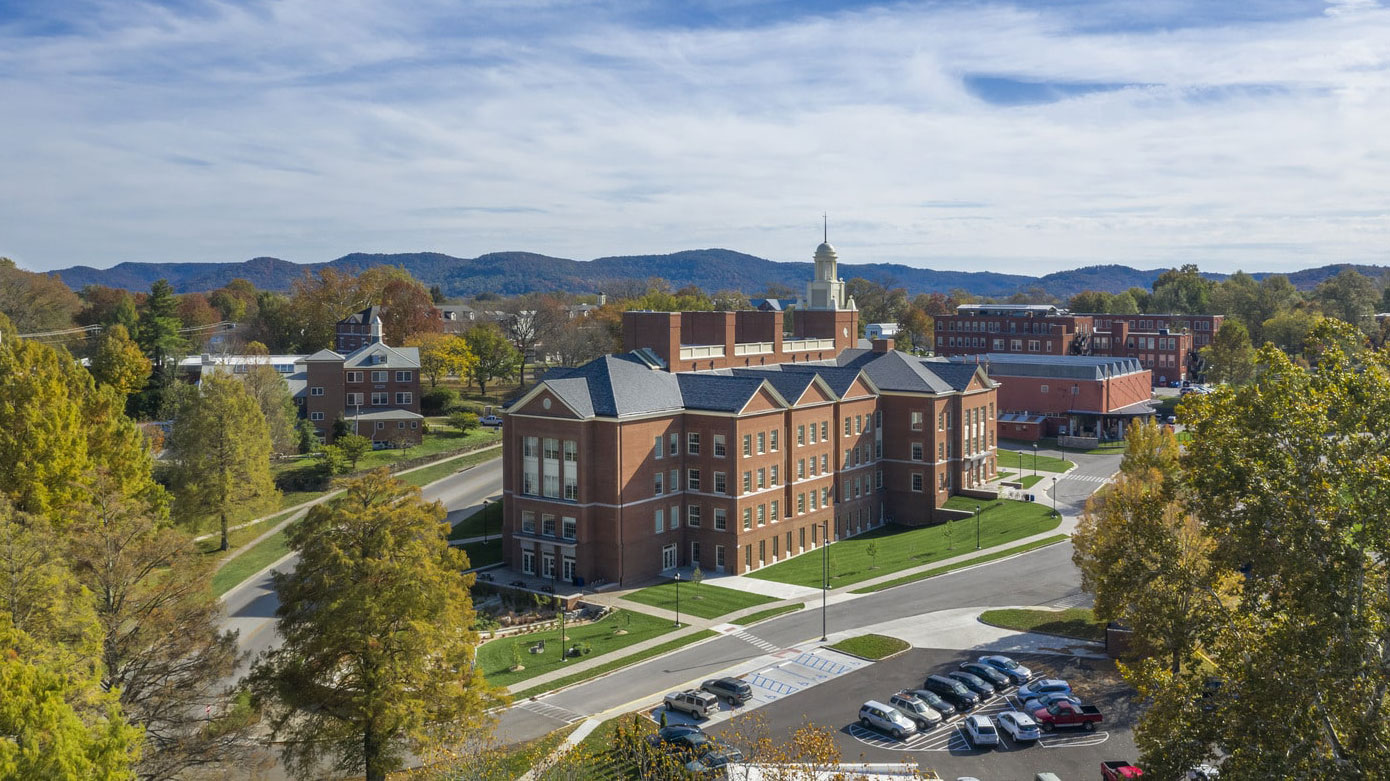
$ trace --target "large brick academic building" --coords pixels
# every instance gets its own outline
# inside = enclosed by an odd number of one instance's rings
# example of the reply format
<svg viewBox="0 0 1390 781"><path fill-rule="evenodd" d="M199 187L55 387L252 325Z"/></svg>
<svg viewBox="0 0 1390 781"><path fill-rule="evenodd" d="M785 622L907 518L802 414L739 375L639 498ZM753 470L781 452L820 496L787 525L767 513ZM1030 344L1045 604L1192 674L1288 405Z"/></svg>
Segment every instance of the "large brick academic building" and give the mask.
<svg viewBox="0 0 1390 781"><path fill-rule="evenodd" d="M603 357L577 368L553 370L508 408L504 416L504 559L523 573L578 583L633 583L679 567L698 566L709 572L746 573L888 522L911 525L932 523L949 496L981 485L995 476L996 387L980 366L926 360L893 350L892 340L875 340L871 348L857 347L857 312L836 273L836 252L826 243L815 252L815 276L787 326L784 311L698 312L631 312L625 317L624 354Z"/></svg>

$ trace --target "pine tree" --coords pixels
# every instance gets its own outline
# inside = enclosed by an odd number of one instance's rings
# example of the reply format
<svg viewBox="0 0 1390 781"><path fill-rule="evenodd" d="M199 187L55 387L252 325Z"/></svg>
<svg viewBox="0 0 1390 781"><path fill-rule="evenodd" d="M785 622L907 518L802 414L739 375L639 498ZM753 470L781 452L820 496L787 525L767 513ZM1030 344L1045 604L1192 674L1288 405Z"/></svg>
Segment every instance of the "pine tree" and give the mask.
<svg viewBox="0 0 1390 781"><path fill-rule="evenodd" d="M374 781L401 767L407 752L424 753L432 746L450 748L477 731L485 719L485 710L499 699L472 664L477 638L469 590L473 577L462 573L467 557L448 545L442 505L422 501L420 493L380 469L347 482L341 495L310 510L304 519L288 528L289 546L301 556L293 572L273 574L280 600L278 629L285 643L262 658L251 675L250 684L266 711L287 767L299 777L319 776L322 772L364 774Z"/></svg>
<svg viewBox="0 0 1390 781"><path fill-rule="evenodd" d="M171 477L175 497L174 512L181 521L192 524L207 520L217 520L221 531L221 550L229 548L228 533L231 516L235 513L255 515L276 507L279 495L271 476L269 465L271 445L265 417L244 385L229 375L211 374L202 380L197 392L189 395L179 406L166 446L174 465Z"/></svg>
<svg viewBox="0 0 1390 781"><path fill-rule="evenodd" d="M266 422L271 441L272 450L276 456L286 456L295 452L299 446L297 429L298 412L288 385L284 377L268 363L253 363L241 377L247 389L255 400Z"/></svg>

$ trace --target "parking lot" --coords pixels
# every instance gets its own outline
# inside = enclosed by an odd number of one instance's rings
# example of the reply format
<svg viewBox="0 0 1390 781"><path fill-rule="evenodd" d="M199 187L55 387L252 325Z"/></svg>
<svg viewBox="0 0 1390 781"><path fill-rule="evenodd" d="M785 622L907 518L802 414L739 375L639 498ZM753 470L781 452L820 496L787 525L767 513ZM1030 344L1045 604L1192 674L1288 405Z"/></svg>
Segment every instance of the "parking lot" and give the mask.
<svg viewBox="0 0 1390 781"><path fill-rule="evenodd" d="M1016 743L1002 730L998 747L976 749L966 738L958 716L929 731L899 741L857 723L859 706L868 699L885 702L892 693L907 688L919 688L927 675L954 670L962 662L975 660L979 653L931 649L912 649L897 657L858 668L762 705L758 710L774 736L788 737L799 727L809 722L838 728L837 737L844 761L890 762L915 761L949 779L968 775L983 779L1030 779L1035 772L1052 771L1064 779L1096 778L1101 760L1137 758L1131 730L1137 713L1131 701L1132 691L1121 680L1112 661L1054 655L1018 653L1010 655L1033 671L1034 676L1064 678L1085 704L1099 706L1105 720L1093 732L1059 729L1032 743ZM990 700L972 712L993 716L1004 711L1022 709L1011 691Z"/></svg>

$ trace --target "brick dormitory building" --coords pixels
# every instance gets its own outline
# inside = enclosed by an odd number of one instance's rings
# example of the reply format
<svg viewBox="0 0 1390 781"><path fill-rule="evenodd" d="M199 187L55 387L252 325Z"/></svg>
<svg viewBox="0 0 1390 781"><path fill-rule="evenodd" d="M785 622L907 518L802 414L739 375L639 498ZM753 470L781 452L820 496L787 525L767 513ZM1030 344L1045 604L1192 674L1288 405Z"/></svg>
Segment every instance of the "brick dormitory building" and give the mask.
<svg viewBox="0 0 1390 781"><path fill-rule="evenodd" d="M1046 355L1107 356L1132 358L1151 373L1151 381L1158 386L1198 378L1202 370L1201 348L1210 344L1224 317L1220 315L1146 314L1142 315L1076 314L1048 305L969 304L959 306L955 315L935 316L934 351L943 356L1019 353Z"/></svg>
<svg viewBox="0 0 1390 781"><path fill-rule="evenodd" d="M180 373L194 382L207 372L244 373L253 364L269 364L286 379L301 417L309 420L321 442L332 443L334 422L342 416L349 430L371 439L376 446L419 445L423 433L420 409L419 355L417 347L391 347L384 342L379 307L369 307L338 322L335 331L335 350L324 349L310 355L205 355L189 357L180 362Z"/></svg>
<svg viewBox="0 0 1390 781"><path fill-rule="evenodd" d="M857 346L858 314L836 273L837 257L824 243L815 252L815 273L784 334L788 313L778 309L731 312L627 312L624 321L624 353L599 358L580 367L553 370L506 409L503 428L504 560L524 573L579 584L637 582L680 567L698 566L708 572L746 573L888 522L916 526L935 522L950 495L977 488L995 476L996 386L980 366L922 359L894 350L892 339L875 340L868 348Z"/></svg>

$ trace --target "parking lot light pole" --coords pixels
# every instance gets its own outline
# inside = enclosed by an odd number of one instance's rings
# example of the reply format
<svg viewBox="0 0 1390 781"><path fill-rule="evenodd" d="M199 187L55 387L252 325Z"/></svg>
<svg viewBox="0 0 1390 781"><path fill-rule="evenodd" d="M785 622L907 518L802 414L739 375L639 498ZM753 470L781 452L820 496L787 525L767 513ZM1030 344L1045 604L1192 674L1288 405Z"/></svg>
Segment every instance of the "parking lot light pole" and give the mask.
<svg viewBox="0 0 1390 781"><path fill-rule="evenodd" d="M676 617L674 627L679 628L680 624L679 615L680 617L679 606L679 594L680 574L678 571L675 576L676 609Z"/></svg>
<svg viewBox="0 0 1390 781"><path fill-rule="evenodd" d="M487 520L488 520L487 516L489 501L486 497L483 501L481 513L482 514L483 536L483 543L485 547L488 541Z"/></svg>
<svg viewBox="0 0 1390 781"><path fill-rule="evenodd" d="M1058 516L1057 505L1057 496L1056 491L1058 478L1054 476L1052 480L1053 516L1054 518Z"/></svg>
<svg viewBox="0 0 1390 781"><path fill-rule="evenodd" d="M559 601L560 613L560 618L561 638L560 649L562 662L567 662L567 652L565 640L565 605L563 601Z"/></svg>
<svg viewBox="0 0 1390 781"><path fill-rule="evenodd" d="M977 551L981 549L981 507L978 505L975 506L975 512L977 523Z"/></svg>
<svg viewBox="0 0 1390 781"><path fill-rule="evenodd" d="M828 584L828 520L822 520L823 530L822 540L823 558L822 613L822 636L821 641L827 641L826 619Z"/></svg>
<svg viewBox="0 0 1390 781"><path fill-rule="evenodd" d="M1036 477L1037 471L1037 454L1038 446L1037 442L1032 443L1034 459L1033 460L1033 473Z"/></svg>

